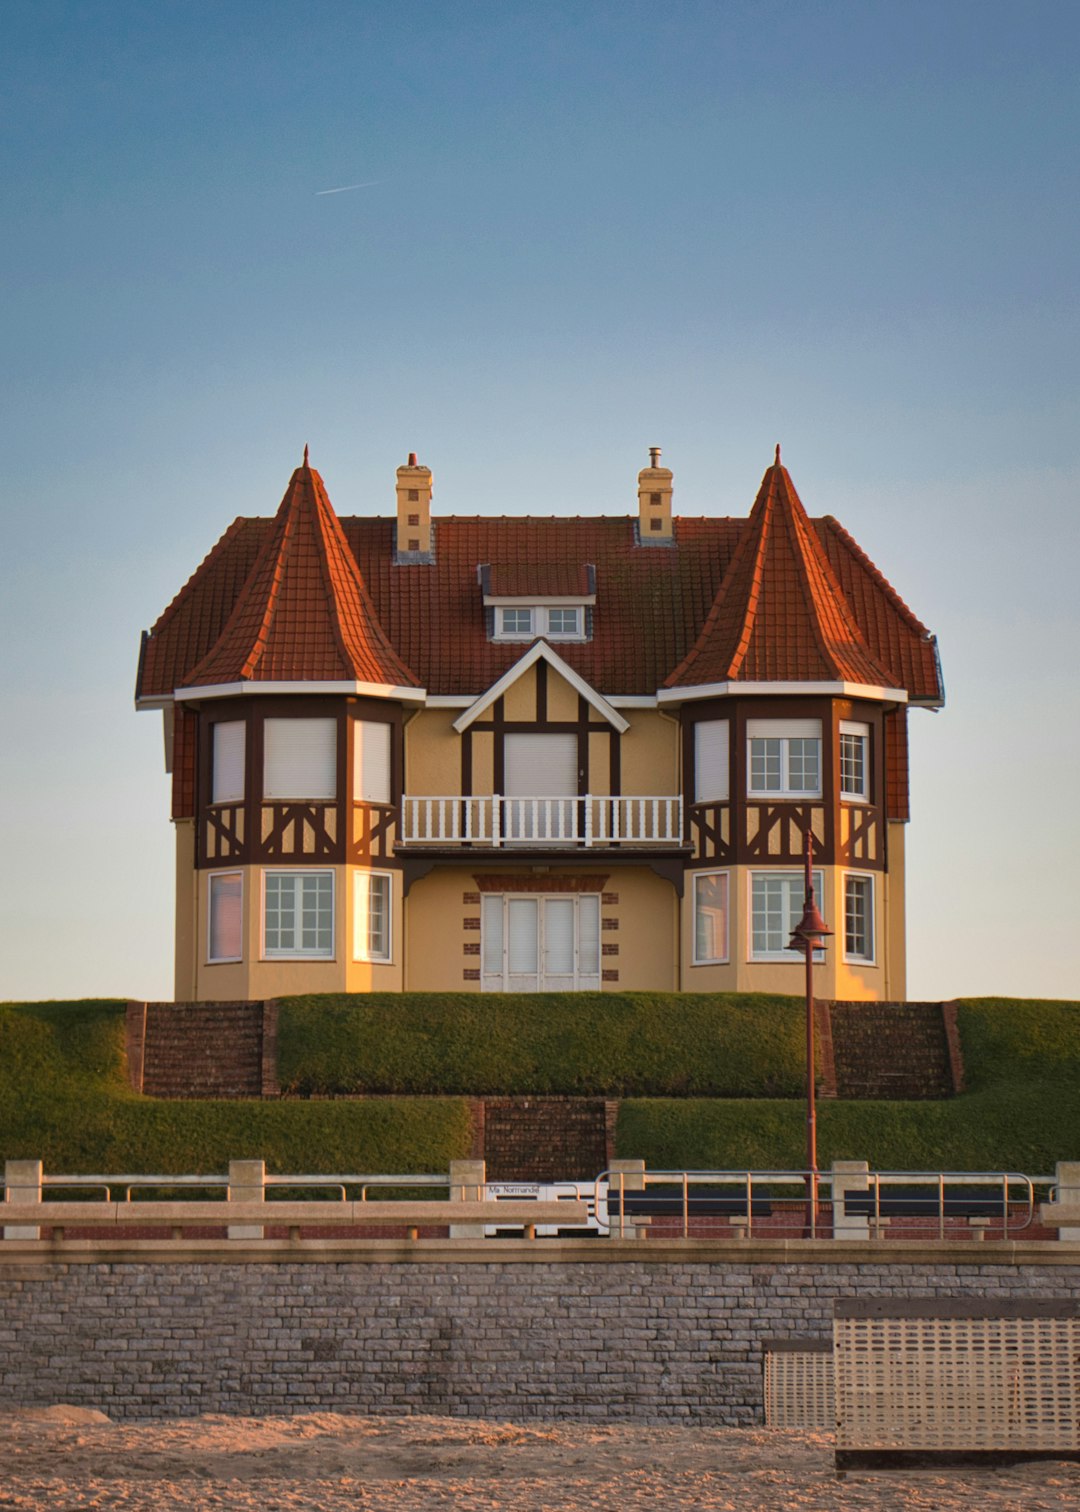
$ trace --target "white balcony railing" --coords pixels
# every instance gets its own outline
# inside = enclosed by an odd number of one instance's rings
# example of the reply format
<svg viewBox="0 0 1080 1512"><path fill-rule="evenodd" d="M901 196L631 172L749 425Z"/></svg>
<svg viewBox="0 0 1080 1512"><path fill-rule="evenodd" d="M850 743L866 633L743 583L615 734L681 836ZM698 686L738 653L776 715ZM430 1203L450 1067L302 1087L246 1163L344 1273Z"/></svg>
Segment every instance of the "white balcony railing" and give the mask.
<svg viewBox="0 0 1080 1512"><path fill-rule="evenodd" d="M405 797L403 801L402 842L414 845L534 846L578 846L588 848L618 844L676 846L682 843L682 802L677 796L506 797L502 795Z"/></svg>

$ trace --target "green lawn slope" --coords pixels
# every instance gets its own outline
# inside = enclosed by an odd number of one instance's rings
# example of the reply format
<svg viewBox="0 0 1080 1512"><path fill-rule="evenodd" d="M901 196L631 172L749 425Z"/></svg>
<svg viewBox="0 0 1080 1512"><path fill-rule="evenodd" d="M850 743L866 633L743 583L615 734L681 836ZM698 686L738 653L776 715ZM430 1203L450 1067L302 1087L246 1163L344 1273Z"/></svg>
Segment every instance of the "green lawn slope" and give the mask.
<svg viewBox="0 0 1080 1512"><path fill-rule="evenodd" d="M0 1005L0 1158L42 1158L47 1170L66 1173L168 1173L223 1172L230 1158L263 1158L274 1172L436 1172L446 1169L448 1160L469 1155L470 1129L467 1101L459 1098L381 1099L370 1101L188 1101L153 1099L134 1093L127 1084L124 1065L124 1004L113 1000Z"/></svg>
<svg viewBox="0 0 1080 1512"><path fill-rule="evenodd" d="M653 1168L801 1168L804 1148L801 1004L792 998L631 994L524 996L418 995L290 999L281 1005L280 1066L283 1085L296 1095L277 1101L175 1101L142 1097L127 1085L124 1066L124 1004L116 1001L0 1005L0 1158L41 1157L52 1172L171 1172L222 1171L230 1158L262 1156L273 1171L438 1171L469 1150L468 1094L619 1095L618 1154L643 1158ZM1080 1003L975 998L960 1003L958 1019L969 1090L955 1099L926 1102L819 1102L819 1159L866 1158L878 1169L1007 1169L1049 1174L1057 1160L1080 1158Z"/></svg>

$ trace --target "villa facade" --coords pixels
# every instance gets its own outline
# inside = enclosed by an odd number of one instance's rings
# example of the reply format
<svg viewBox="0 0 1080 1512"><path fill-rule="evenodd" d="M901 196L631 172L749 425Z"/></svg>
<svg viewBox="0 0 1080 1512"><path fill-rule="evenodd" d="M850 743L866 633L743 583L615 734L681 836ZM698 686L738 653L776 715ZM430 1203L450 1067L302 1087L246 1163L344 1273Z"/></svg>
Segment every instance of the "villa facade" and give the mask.
<svg viewBox="0 0 1080 1512"><path fill-rule="evenodd" d="M841 526L806 514L777 450L748 518L675 517L672 475L655 452L638 477L637 510L623 517L433 517L431 472L413 457L397 471L395 514L339 518L305 452L274 518L237 518L142 642L136 706L163 710L176 839L176 999L259 999L290 993L385 990L561 990L800 991L800 957L785 947L802 909L805 833L813 834L818 900L833 936L816 980L822 997L895 1000L905 997L904 835L908 819L907 716L910 706L940 707L943 697L935 640Z"/></svg>

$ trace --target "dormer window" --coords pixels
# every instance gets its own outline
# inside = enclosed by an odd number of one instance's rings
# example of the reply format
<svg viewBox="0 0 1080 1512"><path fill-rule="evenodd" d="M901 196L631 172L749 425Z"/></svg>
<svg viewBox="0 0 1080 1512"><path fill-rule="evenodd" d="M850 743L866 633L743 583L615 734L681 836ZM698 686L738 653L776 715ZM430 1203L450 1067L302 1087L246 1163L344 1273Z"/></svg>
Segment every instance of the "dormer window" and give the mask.
<svg viewBox="0 0 1080 1512"><path fill-rule="evenodd" d="M585 605L554 605L534 604L527 606L496 606L493 639L498 640L530 640L541 636L554 640L585 640Z"/></svg>
<svg viewBox="0 0 1080 1512"><path fill-rule="evenodd" d="M511 564L480 565L478 573L490 638L495 641L530 641L541 637L555 641L587 641L592 635L591 617L596 600L596 574L593 565L573 566L567 563L517 562Z"/></svg>
<svg viewBox="0 0 1080 1512"><path fill-rule="evenodd" d="M496 633L499 638L531 638L534 634L534 616L535 612L533 608L501 608L497 611L496 622Z"/></svg>

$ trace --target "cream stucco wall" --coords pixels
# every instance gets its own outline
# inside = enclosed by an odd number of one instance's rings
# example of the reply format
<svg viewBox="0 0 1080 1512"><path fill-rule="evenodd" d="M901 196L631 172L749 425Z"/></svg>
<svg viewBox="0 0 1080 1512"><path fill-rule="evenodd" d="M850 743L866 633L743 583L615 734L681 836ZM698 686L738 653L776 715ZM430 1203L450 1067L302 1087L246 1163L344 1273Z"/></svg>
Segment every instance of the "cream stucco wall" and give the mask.
<svg viewBox="0 0 1080 1512"><path fill-rule="evenodd" d="M452 727L458 710L424 710L408 721L405 731L405 761L404 792L410 795L458 795L461 790L461 738Z"/></svg>
<svg viewBox="0 0 1080 1512"><path fill-rule="evenodd" d="M406 904L405 921L406 968L404 986L408 991L479 991L479 980L465 980L464 970L480 968L479 956L465 957L463 947L466 940L480 944L480 930L464 929L465 917L480 919L480 905L463 903L463 893L477 891L472 869L437 869L414 884Z"/></svg>
<svg viewBox="0 0 1080 1512"><path fill-rule="evenodd" d="M675 721L651 710L622 711L630 726L621 739L621 791L627 795L666 795L679 793L679 727Z"/></svg>

